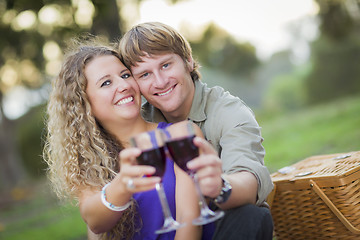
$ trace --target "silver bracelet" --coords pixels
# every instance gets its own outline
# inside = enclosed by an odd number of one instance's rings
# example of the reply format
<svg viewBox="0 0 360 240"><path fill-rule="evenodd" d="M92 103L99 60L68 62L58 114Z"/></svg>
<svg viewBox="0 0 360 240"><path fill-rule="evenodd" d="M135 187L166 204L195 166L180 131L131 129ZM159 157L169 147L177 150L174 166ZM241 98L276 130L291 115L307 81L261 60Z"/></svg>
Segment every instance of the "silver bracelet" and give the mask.
<svg viewBox="0 0 360 240"><path fill-rule="evenodd" d="M131 201L127 202L125 205L121 206L116 206L106 200L106 195L105 191L106 189L110 184L111 183L107 183L102 189L101 194L101 200L104 205L105 206L109 209L113 211L117 211L118 212L126 210L131 204Z"/></svg>

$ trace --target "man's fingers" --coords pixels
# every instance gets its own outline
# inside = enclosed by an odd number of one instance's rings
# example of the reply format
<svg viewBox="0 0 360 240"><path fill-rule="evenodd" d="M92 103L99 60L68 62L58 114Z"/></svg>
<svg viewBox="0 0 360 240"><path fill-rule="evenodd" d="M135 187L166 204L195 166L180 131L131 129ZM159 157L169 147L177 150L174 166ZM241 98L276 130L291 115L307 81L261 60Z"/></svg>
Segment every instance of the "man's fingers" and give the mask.
<svg viewBox="0 0 360 240"><path fill-rule="evenodd" d="M195 158L187 163L187 166L189 169L196 170L196 171L203 168L215 168L219 170L221 173L222 169L222 165L221 161L217 155L211 154L201 154L199 157Z"/></svg>
<svg viewBox="0 0 360 240"><path fill-rule="evenodd" d="M197 170L197 174L199 178L200 179L208 177L212 178L214 177L216 178L221 176L222 172L221 165L216 164L212 165L203 166L199 169Z"/></svg>
<svg viewBox="0 0 360 240"><path fill-rule="evenodd" d="M217 153L216 151L211 144L204 139L200 137L195 137L194 139L194 143L199 149L202 154L212 154L217 155Z"/></svg>
<svg viewBox="0 0 360 240"><path fill-rule="evenodd" d="M200 177L197 173L198 177L200 186L202 193L203 194L209 197L216 197L219 193L221 189L222 184L220 176L216 177Z"/></svg>

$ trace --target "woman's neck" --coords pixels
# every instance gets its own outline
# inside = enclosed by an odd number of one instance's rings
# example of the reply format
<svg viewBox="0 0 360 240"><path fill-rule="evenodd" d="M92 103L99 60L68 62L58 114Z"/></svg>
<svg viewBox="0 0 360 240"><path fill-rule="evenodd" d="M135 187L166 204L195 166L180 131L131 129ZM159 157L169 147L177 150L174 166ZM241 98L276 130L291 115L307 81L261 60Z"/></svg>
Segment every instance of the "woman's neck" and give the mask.
<svg viewBox="0 0 360 240"><path fill-rule="evenodd" d="M117 138L124 146L124 147L128 147L129 145L129 139L133 136L142 132L143 132L155 129L158 125L154 123L147 122L142 118L138 118L138 119L134 121L134 120L129 121L126 123L118 124L115 128L111 129L113 130L112 132Z"/></svg>

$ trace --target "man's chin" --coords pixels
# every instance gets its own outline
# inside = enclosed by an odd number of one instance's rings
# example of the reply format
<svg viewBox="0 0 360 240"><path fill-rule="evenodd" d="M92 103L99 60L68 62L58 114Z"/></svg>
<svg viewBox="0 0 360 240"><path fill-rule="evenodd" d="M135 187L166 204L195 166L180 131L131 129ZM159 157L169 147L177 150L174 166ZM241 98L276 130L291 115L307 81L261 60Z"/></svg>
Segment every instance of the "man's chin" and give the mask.
<svg viewBox="0 0 360 240"><path fill-rule="evenodd" d="M160 104L156 106L155 107L159 109L159 110L163 112L170 113L174 111L176 110L174 109L177 109L172 106L166 103L162 104Z"/></svg>

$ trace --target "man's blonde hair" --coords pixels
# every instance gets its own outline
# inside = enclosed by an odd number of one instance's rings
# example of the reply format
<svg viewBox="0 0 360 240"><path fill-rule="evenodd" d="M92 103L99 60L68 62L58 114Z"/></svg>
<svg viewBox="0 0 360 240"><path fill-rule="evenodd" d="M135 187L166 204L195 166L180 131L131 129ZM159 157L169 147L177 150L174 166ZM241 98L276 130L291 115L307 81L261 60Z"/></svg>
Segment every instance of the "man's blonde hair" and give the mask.
<svg viewBox="0 0 360 240"><path fill-rule="evenodd" d="M118 47L122 60L129 69L133 66L137 66L137 62L141 62L141 57L155 55L160 55L168 53L173 53L178 55L183 59L184 63L188 63L192 58L192 50L189 43L181 34L171 27L165 24L158 22L148 22L146 23L142 23L135 26L126 33L124 35L120 41ZM199 65L194 59L193 71L190 73L193 81L200 79Z"/></svg>

